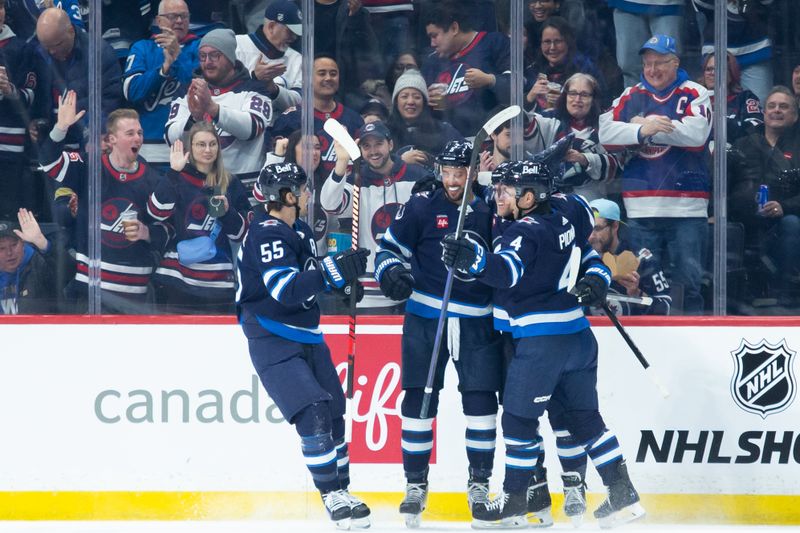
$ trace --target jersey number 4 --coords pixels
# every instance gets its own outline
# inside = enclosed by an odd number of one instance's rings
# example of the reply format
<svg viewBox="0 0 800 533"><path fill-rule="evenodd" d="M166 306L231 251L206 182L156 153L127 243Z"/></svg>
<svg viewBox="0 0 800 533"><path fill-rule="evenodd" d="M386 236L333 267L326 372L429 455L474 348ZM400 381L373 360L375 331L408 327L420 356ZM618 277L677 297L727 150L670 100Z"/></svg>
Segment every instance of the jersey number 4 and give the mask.
<svg viewBox="0 0 800 533"><path fill-rule="evenodd" d="M263 263L269 263L274 259L276 260L281 258L284 256L284 252L283 245L281 240L271 242L262 244L260 248Z"/></svg>

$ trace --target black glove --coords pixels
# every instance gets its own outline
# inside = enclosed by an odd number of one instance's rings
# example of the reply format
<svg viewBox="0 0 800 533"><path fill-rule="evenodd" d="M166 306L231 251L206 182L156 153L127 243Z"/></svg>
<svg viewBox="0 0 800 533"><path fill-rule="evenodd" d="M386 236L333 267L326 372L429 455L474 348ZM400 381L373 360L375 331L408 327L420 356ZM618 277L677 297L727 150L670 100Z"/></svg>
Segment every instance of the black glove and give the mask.
<svg viewBox="0 0 800 533"><path fill-rule="evenodd" d="M483 270L485 266L485 252L482 246L475 242L464 237L456 239L454 234L449 234L442 239L441 244L443 249L442 256L442 260L447 266L463 272L468 272L473 275L480 274Z"/></svg>
<svg viewBox="0 0 800 533"><path fill-rule="evenodd" d="M608 290L608 285L605 279L598 275L590 274L585 276L577 282L571 292L578 299L578 303L584 306L600 306L605 303Z"/></svg>
<svg viewBox="0 0 800 533"><path fill-rule="evenodd" d="M367 259L370 253L368 249L360 248L356 250L349 249L332 256L325 257L320 264L323 275L328 284L337 289L341 289L346 285L355 280L366 271Z"/></svg>
<svg viewBox="0 0 800 533"><path fill-rule="evenodd" d="M350 304L350 300L351 290L354 284L350 283L341 288L336 291L342 298L344 305L349 306ZM356 303L361 302L364 296L364 288L363 284L357 281L355 285L357 286L356 293Z"/></svg>
<svg viewBox="0 0 800 533"><path fill-rule="evenodd" d="M398 264L388 268L381 277L380 282L380 288L384 295L393 300L399 301L407 299L411 294L413 289L414 279L410 270Z"/></svg>
<svg viewBox="0 0 800 533"><path fill-rule="evenodd" d="M443 187L442 182L433 177L428 178L424 178L414 183L411 192L412 196L420 192L429 192L433 193L438 189Z"/></svg>

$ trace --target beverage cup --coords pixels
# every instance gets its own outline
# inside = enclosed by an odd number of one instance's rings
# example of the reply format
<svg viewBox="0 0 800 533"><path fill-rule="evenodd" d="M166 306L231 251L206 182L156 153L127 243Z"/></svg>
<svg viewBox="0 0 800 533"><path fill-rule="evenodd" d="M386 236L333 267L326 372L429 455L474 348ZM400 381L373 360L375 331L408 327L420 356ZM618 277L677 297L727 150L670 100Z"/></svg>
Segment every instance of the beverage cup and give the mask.
<svg viewBox="0 0 800 533"><path fill-rule="evenodd" d="M121 213L120 218L123 228L123 232L124 234L124 229L131 226L135 226L138 220L138 215L137 211L129 209ZM126 239L131 240L136 240L126 234Z"/></svg>

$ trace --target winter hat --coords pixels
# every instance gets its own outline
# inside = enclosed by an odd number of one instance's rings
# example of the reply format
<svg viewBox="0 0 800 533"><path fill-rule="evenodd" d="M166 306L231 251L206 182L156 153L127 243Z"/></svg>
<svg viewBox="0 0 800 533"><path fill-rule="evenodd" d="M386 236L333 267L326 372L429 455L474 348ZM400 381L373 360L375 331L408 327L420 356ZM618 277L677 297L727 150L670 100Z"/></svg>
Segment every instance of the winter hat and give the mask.
<svg viewBox="0 0 800 533"><path fill-rule="evenodd" d="M200 42L200 48L207 46L214 48L220 52L234 65L236 64L236 39L233 30L220 28L211 31L204 36Z"/></svg>
<svg viewBox="0 0 800 533"><path fill-rule="evenodd" d="M428 93L426 83L419 70L411 69L406 71L396 80L392 96L392 103L394 104L400 91L406 88L413 88L418 90L421 92L426 103L428 102Z"/></svg>

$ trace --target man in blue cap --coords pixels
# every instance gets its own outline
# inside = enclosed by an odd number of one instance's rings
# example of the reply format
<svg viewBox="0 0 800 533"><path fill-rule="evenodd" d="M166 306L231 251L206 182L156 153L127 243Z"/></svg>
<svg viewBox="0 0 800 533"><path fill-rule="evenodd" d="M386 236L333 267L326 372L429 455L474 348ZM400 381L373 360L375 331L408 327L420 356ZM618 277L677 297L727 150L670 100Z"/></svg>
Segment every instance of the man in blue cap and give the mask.
<svg viewBox="0 0 800 533"><path fill-rule="evenodd" d="M659 34L648 39L640 49L643 71L641 82L627 89L600 118L599 140L609 152L628 150L632 155L624 170L622 178L623 199L633 237L660 261L668 254L673 267L671 285L680 284L683 288L683 310L685 314L702 314L704 306L700 288L703 271L701 260L707 231L710 193L710 174L706 163L711 121L710 95L705 88L689 79L688 75L680 66L675 38Z"/></svg>

